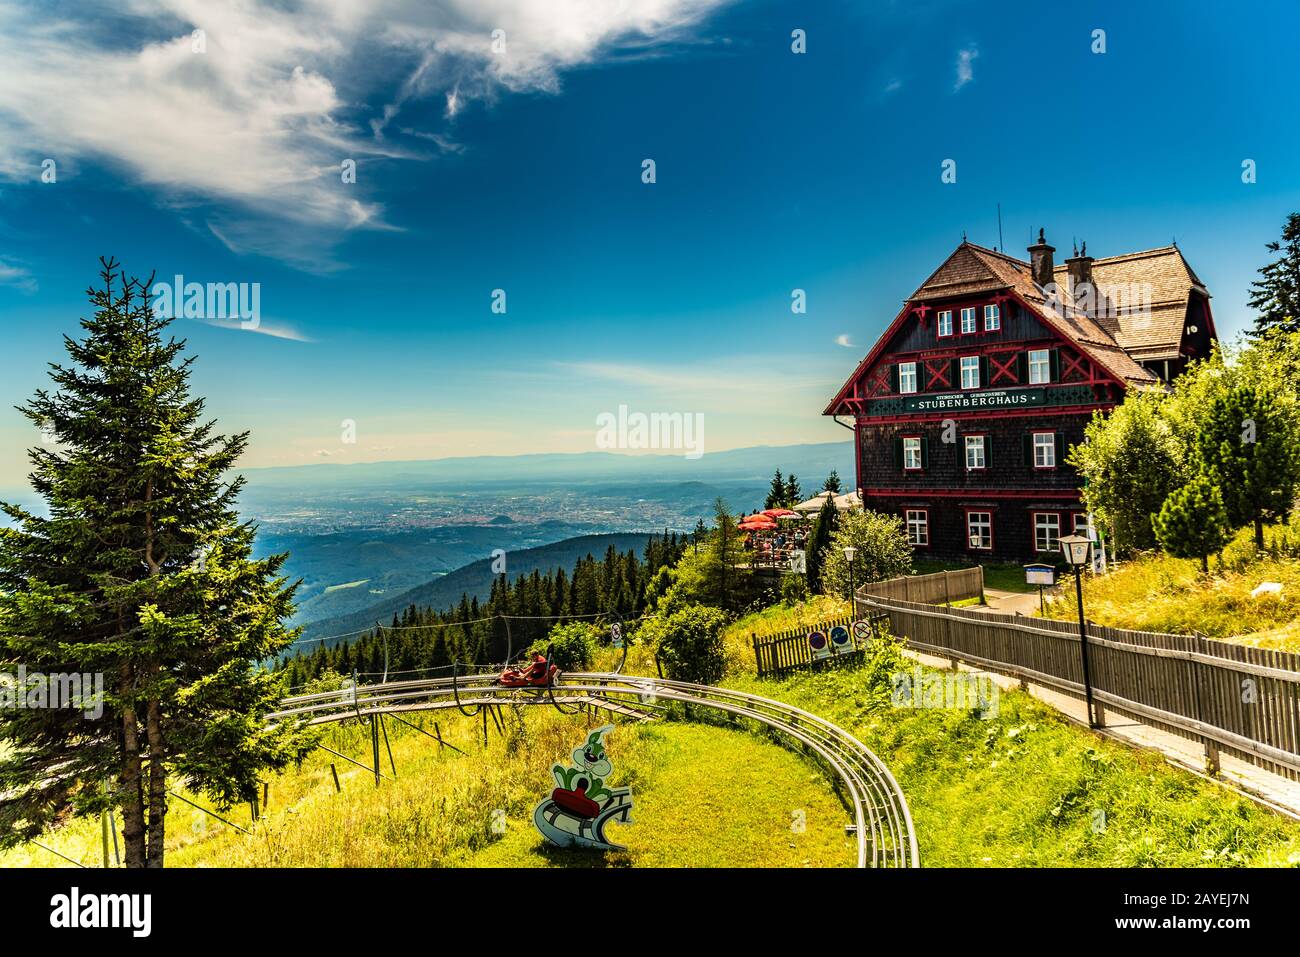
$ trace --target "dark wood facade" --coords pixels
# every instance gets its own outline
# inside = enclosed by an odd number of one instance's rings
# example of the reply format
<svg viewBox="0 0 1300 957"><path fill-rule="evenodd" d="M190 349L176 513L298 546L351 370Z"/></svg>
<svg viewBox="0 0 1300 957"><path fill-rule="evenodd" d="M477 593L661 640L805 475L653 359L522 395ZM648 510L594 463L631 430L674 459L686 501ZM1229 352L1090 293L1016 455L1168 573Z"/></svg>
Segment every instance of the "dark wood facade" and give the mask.
<svg viewBox="0 0 1300 957"><path fill-rule="evenodd" d="M1033 281L1031 265L964 243L911 299L825 412L852 417L856 435L857 487L867 508L903 516L918 555L1004 560L1057 560L1059 536L1087 526L1076 471L1065 461L1094 413L1111 409L1131 386L1162 387L1161 376L1127 354L1103 324L1051 307L1052 299ZM1203 348L1185 349L1168 375L1177 375L1188 360L1206 352L1214 331L1206 303L1189 302L1187 309L1206 310L1192 336L1205 339ZM1042 275L1051 282L1050 246Z"/></svg>

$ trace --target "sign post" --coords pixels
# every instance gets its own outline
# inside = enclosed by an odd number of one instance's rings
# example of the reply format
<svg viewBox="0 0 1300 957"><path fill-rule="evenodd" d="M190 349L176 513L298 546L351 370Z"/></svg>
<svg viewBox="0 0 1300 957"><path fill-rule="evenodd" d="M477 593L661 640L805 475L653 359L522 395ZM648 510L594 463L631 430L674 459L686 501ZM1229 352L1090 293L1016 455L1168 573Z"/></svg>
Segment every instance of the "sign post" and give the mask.
<svg viewBox="0 0 1300 957"><path fill-rule="evenodd" d="M1025 566L1026 578L1026 584L1037 585L1040 598L1040 615L1045 614L1044 586L1055 586L1055 566L1039 563L1034 563Z"/></svg>

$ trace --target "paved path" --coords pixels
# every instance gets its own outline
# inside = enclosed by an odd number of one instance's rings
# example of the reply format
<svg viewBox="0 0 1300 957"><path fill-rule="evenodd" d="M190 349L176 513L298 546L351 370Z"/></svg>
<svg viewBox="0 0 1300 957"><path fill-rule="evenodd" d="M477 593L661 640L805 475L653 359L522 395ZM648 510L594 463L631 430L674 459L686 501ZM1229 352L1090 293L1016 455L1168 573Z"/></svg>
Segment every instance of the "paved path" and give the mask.
<svg viewBox="0 0 1300 957"><path fill-rule="evenodd" d="M1040 602L1037 590L1029 593L1015 592L985 588L986 606L972 606L979 610L1004 614L1019 614L1027 616L1037 615L1040 607Z"/></svg>

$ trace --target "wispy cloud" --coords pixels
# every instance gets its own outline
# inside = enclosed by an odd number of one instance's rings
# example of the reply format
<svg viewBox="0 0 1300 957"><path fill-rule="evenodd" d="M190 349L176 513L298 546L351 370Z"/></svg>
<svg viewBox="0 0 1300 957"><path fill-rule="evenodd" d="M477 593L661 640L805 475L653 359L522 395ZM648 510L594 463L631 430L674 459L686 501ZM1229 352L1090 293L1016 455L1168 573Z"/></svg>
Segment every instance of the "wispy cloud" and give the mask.
<svg viewBox="0 0 1300 957"><path fill-rule="evenodd" d="M835 343L840 346L848 348L851 348L853 344L848 333L839 335L835 339Z"/></svg>
<svg viewBox="0 0 1300 957"><path fill-rule="evenodd" d="M506 92L558 92L562 71L596 62L620 44L662 44L674 41L726 0L631 0L594 6L585 0L305 0L288 5L278 0L126 0L85 3L91 9L73 18L65 6L0 0L0 172L28 171L46 156L63 163L83 157L112 166L142 184L235 250L265 254L311 268L331 266L330 247L349 230L382 226L385 208L363 177L346 184L340 172L343 160L419 160L427 151L386 142L383 131L407 101L445 96L447 124L475 101L490 101ZM504 30L504 47L493 48L493 30ZM388 103L374 120L366 103Z"/></svg>
<svg viewBox="0 0 1300 957"><path fill-rule="evenodd" d="M276 338L308 343L317 341L287 324L274 321L261 321L255 326L245 326L241 324L241 320L236 318L228 319L205 319L194 319L194 320L213 327L241 332L265 335Z"/></svg>
<svg viewBox="0 0 1300 957"><path fill-rule="evenodd" d="M954 92L959 90L974 79L973 68L973 61L979 57L979 51L974 44L958 51L956 63L956 78Z"/></svg>
<svg viewBox="0 0 1300 957"><path fill-rule="evenodd" d="M0 286L8 286L16 288L24 292L30 293L37 291L37 282L27 269L9 263L0 259Z"/></svg>
<svg viewBox="0 0 1300 957"><path fill-rule="evenodd" d="M900 78L894 77L887 81L883 89L883 95L888 96L893 94L901 90L904 84Z"/></svg>

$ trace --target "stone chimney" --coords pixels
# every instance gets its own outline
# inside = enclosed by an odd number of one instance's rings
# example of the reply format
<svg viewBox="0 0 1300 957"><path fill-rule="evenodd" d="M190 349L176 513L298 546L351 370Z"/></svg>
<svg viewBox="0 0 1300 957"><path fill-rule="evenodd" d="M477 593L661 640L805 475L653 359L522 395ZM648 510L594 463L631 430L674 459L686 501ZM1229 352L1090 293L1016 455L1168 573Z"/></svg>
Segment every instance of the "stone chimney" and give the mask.
<svg viewBox="0 0 1300 957"><path fill-rule="evenodd" d="M1036 243L1027 248L1031 258L1031 271L1033 280L1041 287L1045 287L1054 281L1053 276L1054 265L1053 254L1056 249L1045 242L1044 231L1041 227L1038 238Z"/></svg>
<svg viewBox="0 0 1300 957"><path fill-rule="evenodd" d="M1086 241L1080 251L1076 251L1074 256L1066 261L1072 295L1076 295L1073 290L1082 286L1090 286L1092 282L1092 266L1094 259L1086 254Z"/></svg>

